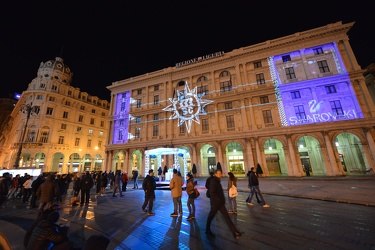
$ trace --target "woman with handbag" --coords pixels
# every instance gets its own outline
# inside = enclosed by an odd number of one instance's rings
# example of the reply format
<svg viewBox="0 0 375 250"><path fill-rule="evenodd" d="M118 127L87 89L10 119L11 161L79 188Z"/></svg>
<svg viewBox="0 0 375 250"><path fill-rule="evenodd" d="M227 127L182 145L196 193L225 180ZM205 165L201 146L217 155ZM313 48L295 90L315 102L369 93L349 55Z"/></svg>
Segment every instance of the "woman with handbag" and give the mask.
<svg viewBox="0 0 375 250"><path fill-rule="evenodd" d="M231 191L230 193L230 189L231 189L233 185L236 190L237 184L237 179L232 172L229 172L228 175L229 176L228 181L228 203L229 208L228 213L233 213L237 214L237 204L236 200L237 192L234 192L236 193L232 195Z"/></svg>

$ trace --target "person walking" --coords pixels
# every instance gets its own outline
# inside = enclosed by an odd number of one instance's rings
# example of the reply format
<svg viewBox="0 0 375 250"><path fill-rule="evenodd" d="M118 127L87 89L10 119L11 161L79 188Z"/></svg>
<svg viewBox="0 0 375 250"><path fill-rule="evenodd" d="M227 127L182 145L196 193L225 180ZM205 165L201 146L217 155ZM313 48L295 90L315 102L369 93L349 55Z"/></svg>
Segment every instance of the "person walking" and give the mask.
<svg viewBox="0 0 375 250"><path fill-rule="evenodd" d="M189 172L186 176L186 181L187 179L186 186L186 192L188 196L187 202L187 206L189 211L189 215L187 219L188 220L196 219L195 218L195 203L194 201L196 197L194 188L195 188L194 182L194 178L192 174L190 173Z"/></svg>
<svg viewBox="0 0 375 250"><path fill-rule="evenodd" d="M81 195L80 206L83 206L84 202L86 206L89 204L90 194L91 189L94 185L94 182L89 171L85 171L87 172L82 176L80 184L81 191Z"/></svg>
<svg viewBox="0 0 375 250"><path fill-rule="evenodd" d="M127 191L127 186L128 182L129 178L128 180L128 175L127 171L124 171L122 174L121 178L122 184L122 191L125 192Z"/></svg>
<svg viewBox="0 0 375 250"><path fill-rule="evenodd" d="M3 173L2 177L0 179L0 205L2 205L6 200L7 196L9 192L11 181L9 176L11 175L7 172L5 173Z"/></svg>
<svg viewBox="0 0 375 250"><path fill-rule="evenodd" d="M48 174L44 181L39 187L36 194L40 201L38 209L40 213L44 211L49 208L52 204L53 200L57 197L59 191L58 189L58 185L55 181L55 176L51 174Z"/></svg>
<svg viewBox="0 0 375 250"><path fill-rule="evenodd" d="M155 195L156 183L154 178L154 174L152 168L151 170L150 168L149 173L144 179L142 185L142 187L145 193L145 199L143 204L142 207L143 212L145 212L150 216L154 216L155 214L156 213L152 212L154 199L155 199ZM148 210L146 210L146 206L148 205Z"/></svg>
<svg viewBox="0 0 375 250"><path fill-rule="evenodd" d="M12 178L11 179L11 189L8 194L7 199L12 199L10 198L14 199L16 194L17 194L18 187L19 185L18 181L20 177L19 173L18 175L17 173L16 176Z"/></svg>
<svg viewBox="0 0 375 250"><path fill-rule="evenodd" d="M30 208L36 208L37 197L36 193L41 184L45 181L44 180L43 174L40 174L35 181L33 181L31 185L32 187L32 193L31 197Z"/></svg>
<svg viewBox="0 0 375 250"><path fill-rule="evenodd" d="M32 193L32 186L33 180L33 176L28 175L25 182L23 184L23 203L24 203L28 202L30 197L31 197Z"/></svg>
<svg viewBox="0 0 375 250"><path fill-rule="evenodd" d="M205 186L207 190L206 193L207 198L210 198L209 192L209 188L210 182L214 177L214 173L212 172L209 173L210 176L206 179Z"/></svg>
<svg viewBox="0 0 375 250"><path fill-rule="evenodd" d="M181 217L183 213L182 210L182 203L181 199L182 195L182 187L184 183L182 179L178 174L178 173L177 169L173 169L173 176L170 182L170 186L171 192L172 197L174 206L174 212L170 215L173 217L179 216L178 215L178 211L180 214Z"/></svg>
<svg viewBox="0 0 375 250"><path fill-rule="evenodd" d="M162 180L162 171L163 173L161 166L159 166L158 170L158 174L159 182L163 181Z"/></svg>
<svg viewBox="0 0 375 250"><path fill-rule="evenodd" d="M100 192L101 196L105 196L105 190L108 184L108 180L107 173L105 172L101 174L101 188Z"/></svg>
<svg viewBox="0 0 375 250"><path fill-rule="evenodd" d="M112 197L116 197L116 193L118 189L118 191L120 196L121 197L125 196L122 194L121 183L121 170L116 170L115 174L114 187L112 195Z"/></svg>
<svg viewBox="0 0 375 250"><path fill-rule="evenodd" d="M134 185L133 189L138 189L138 170L136 169L134 169L132 174L132 178L134 181Z"/></svg>
<svg viewBox="0 0 375 250"><path fill-rule="evenodd" d="M222 214L227 224L231 230L234 237L238 239L243 233L238 230L230 218L227 210L225 206L225 198L223 190L221 183L222 173L222 169L216 169L214 177L210 180L209 187L210 205L211 207L208 216L206 224L206 229L205 233L209 236L215 236L211 230L211 223L218 211Z"/></svg>
<svg viewBox="0 0 375 250"><path fill-rule="evenodd" d="M253 206L255 204L251 203L254 193L258 194L258 196L260 199L261 203L264 208L266 208L270 207L270 205L266 203L260 190L259 185L259 181L256 172L256 170L253 166L251 169L251 172L249 176L249 184L251 188L251 191L247 200L249 206Z"/></svg>
<svg viewBox="0 0 375 250"><path fill-rule="evenodd" d="M228 182L228 206L229 208L228 213L233 213L237 214L237 206L236 197L230 197L229 192L229 190L232 186L233 184L236 188L237 186L237 179L232 172L228 172L228 177L229 175Z"/></svg>

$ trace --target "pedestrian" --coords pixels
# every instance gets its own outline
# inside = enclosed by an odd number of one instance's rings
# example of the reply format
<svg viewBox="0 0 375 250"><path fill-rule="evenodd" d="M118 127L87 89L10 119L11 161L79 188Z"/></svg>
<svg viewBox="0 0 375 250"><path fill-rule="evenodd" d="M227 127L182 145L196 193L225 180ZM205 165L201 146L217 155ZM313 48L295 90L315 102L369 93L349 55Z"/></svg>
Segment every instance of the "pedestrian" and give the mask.
<svg viewBox="0 0 375 250"><path fill-rule="evenodd" d="M249 169L246 176L248 177L248 186L250 190L249 189L249 194L251 193L251 191L250 178L249 178L252 171L250 170ZM261 200L259 198L257 193L255 191L255 195L257 202L257 203L261 203ZM250 194L247 198L246 201L247 204L249 202Z"/></svg>
<svg viewBox="0 0 375 250"><path fill-rule="evenodd" d="M194 182L194 178L192 174L190 173L189 172L186 176L186 181L187 179L186 186L186 192L188 196L187 202L187 206L189 211L189 215L187 219L188 220L196 219L195 218L195 201L196 195L195 197L195 192L194 188L195 188Z"/></svg>
<svg viewBox="0 0 375 250"><path fill-rule="evenodd" d="M11 178L11 188L8 194L7 198L10 199L14 199L16 194L17 194L18 186L19 185L18 181L20 177L20 175L18 174L13 178Z"/></svg>
<svg viewBox="0 0 375 250"><path fill-rule="evenodd" d="M30 197L31 197L32 193L32 186L33 180L33 176L28 175L26 178L26 180L23 184L23 203L24 203L28 202Z"/></svg>
<svg viewBox="0 0 375 250"><path fill-rule="evenodd" d="M0 179L0 205L1 205L6 201L7 195L8 195L11 183L10 176L9 178L10 174L7 172L5 172Z"/></svg>
<svg viewBox="0 0 375 250"><path fill-rule="evenodd" d="M80 173L77 173L73 179L73 196L71 200L71 205L74 206L78 205L79 200L78 196L80 191L80 186L81 178Z"/></svg>
<svg viewBox="0 0 375 250"><path fill-rule="evenodd" d="M128 175L127 171L124 171L122 174L121 178L122 184L122 191L125 192L127 191L127 185L129 178L128 180Z"/></svg>
<svg viewBox="0 0 375 250"><path fill-rule="evenodd" d="M171 193L173 201L174 207L174 212L170 215L173 217L179 216L178 215L178 211L180 214L181 217L183 213L182 210L182 203L181 199L182 195L182 187L184 183L182 179L178 174L178 173L177 169L173 169L173 176L171 180L170 181L170 185Z"/></svg>
<svg viewBox="0 0 375 250"><path fill-rule="evenodd" d="M57 197L58 193L59 192L57 183L55 181L55 176L51 174L48 174L45 179L45 180L39 187L36 194L40 201L38 209L40 213L49 208L52 204L53 200Z"/></svg>
<svg viewBox="0 0 375 250"><path fill-rule="evenodd" d="M229 175L228 182L228 206L229 208L228 213L233 213L237 214L237 206L236 197L230 197L229 192L229 190L233 184L236 188L237 186L237 179L232 172L228 172L228 177Z"/></svg>
<svg viewBox="0 0 375 250"><path fill-rule="evenodd" d="M105 190L108 184L108 179L107 174L105 171L103 174L102 172L101 179L101 188L100 192L101 196L105 196Z"/></svg>
<svg viewBox="0 0 375 250"><path fill-rule="evenodd" d="M101 175L102 177L101 172L100 170L97 174L96 172L95 178L96 190L96 194L100 194L101 188Z"/></svg>
<svg viewBox="0 0 375 250"><path fill-rule="evenodd" d="M257 163L256 169L256 173L258 177L262 177L263 173L263 171L259 163Z"/></svg>
<svg viewBox="0 0 375 250"><path fill-rule="evenodd" d="M32 193L31 197L30 208L36 208L37 196L36 194L38 189L40 186L44 181L44 179L43 174L41 174L36 178L37 179L33 181L31 185L32 187Z"/></svg>
<svg viewBox="0 0 375 250"><path fill-rule="evenodd" d="M209 176L206 180L205 186L207 190L206 193L207 198L210 198L209 189L210 182L213 178L214 177L214 173L211 171L210 173L209 171Z"/></svg>
<svg viewBox="0 0 375 250"><path fill-rule="evenodd" d="M150 168L149 173L144 179L142 185L142 187L145 193L145 199L143 204L142 207L143 212L147 212L148 215L151 216L155 215L154 211L153 213L152 211L153 207L153 203L155 199L155 195L156 183L154 178L154 174L152 168L151 170ZM146 206L148 205L148 210L146 210Z"/></svg>
<svg viewBox="0 0 375 250"><path fill-rule="evenodd" d="M266 203L260 190L259 186L259 182L258 178L256 174L256 170L253 166L251 169L251 172L249 176L249 184L251 188L251 192L250 193L247 201L249 206L253 206L255 204L251 203L254 193L258 194L258 195L260 198L261 203L264 208L270 207L270 205Z"/></svg>
<svg viewBox="0 0 375 250"><path fill-rule="evenodd" d="M123 197L121 186L121 170L116 170L115 174L114 187L112 195L112 197L116 197L116 195L117 189L121 198L122 197Z"/></svg>
<svg viewBox="0 0 375 250"><path fill-rule="evenodd" d="M162 171L163 173L161 166L159 166L158 171L159 182L163 181L162 180Z"/></svg>
<svg viewBox="0 0 375 250"><path fill-rule="evenodd" d="M222 169L216 169L214 177L210 180L209 185L210 204L211 206L208 216L206 224L206 229L205 233L209 236L215 236L211 230L211 223L218 211L220 211L224 218L227 224L231 230L234 237L238 239L243 233L238 230L230 218L227 210L225 206L225 198L222 186L220 182L222 177Z"/></svg>
<svg viewBox="0 0 375 250"><path fill-rule="evenodd" d="M81 195L80 206L83 206L84 202L86 206L89 204L90 194L91 189L94 185L94 182L89 171L85 171L87 172L82 176L80 183L80 189Z"/></svg>
<svg viewBox="0 0 375 250"><path fill-rule="evenodd" d="M168 173L168 169L166 165L165 165L163 170L162 177L162 181L165 181L166 179L166 174Z"/></svg>
<svg viewBox="0 0 375 250"><path fill-rule="evenodd" d="M136 169L134 169L132 174L132 178L134 181L134 185L133 189L138 189L138 170Z"/></svg>

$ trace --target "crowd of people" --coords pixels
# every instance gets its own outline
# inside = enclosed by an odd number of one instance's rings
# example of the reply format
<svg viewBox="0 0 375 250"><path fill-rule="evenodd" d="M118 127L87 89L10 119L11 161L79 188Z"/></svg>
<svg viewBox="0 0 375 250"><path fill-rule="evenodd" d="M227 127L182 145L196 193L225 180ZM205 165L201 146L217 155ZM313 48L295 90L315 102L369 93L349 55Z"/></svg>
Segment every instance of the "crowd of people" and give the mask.
<svg viewBox="0 0 375 250"><path fill-rule="evenodd" d="M113 172L97 172L93 173L87 172L61 175L52 173L45 173L35 178L26 174L23 176L17 175L14 177L8 173L4 173L1 178L0 187L0 205L8 199L22 199L23 203L30 202L30 208L38 208L38 220L43 217L45 226L50 227L55 227L54 224L58 218L56 214L52 218L48 218L44 214L63 201L71 182L73 182L73 192L72 205L88 205L90 201L90 193L96 185L96 195L105 196L105 190L108 186L112 189L112 197L122 197L127 190L128 181L133 179L134 185L133 189L138 189L138 171L133 171L130 179L127 173L120 170ZM237 204L236 197L229 194L229 190L232 185L237 187L237 179L232 172L228 172L228 190L227 194L228 204L226 207L226 202L225 193L221 184L222 173L222 169L217 169L215 172L211 172L209 178L206 180L207 196L210 200L210 210L208 214L205 233L209 236L214 237L215 235L211 230L211 223L219 210L227 223L235 238L239 238L243 233L235 226L228 214L237 213ZM174 169L170 185L173 207L172 217L182 216L183 211L182 205L183 186L186 180L187 205L189 213L187 220L191 220L195 219L195 201L196 197L194 177L191 173L187 173L184 179L178 170ZM150 169L148 175L143 179L142 186L144 193L144 201L141 209L150 216L154 216L153 207L155 198L156 183L153 170ZM248 173L248 185L250 192L248 199L246 201L249 206L253 206L252 199L255 195L260 204L266 208L270 206L265 201L260 190L259 185L258 175L255 168L251 168ZM65 246L70 243L65 240ZM54 231L60 231L63 229L57 229ZM158 174L160 179L160 168ZM30 241L31 235L28 235ZM32 226L36 227L37 223Z"/></svg>

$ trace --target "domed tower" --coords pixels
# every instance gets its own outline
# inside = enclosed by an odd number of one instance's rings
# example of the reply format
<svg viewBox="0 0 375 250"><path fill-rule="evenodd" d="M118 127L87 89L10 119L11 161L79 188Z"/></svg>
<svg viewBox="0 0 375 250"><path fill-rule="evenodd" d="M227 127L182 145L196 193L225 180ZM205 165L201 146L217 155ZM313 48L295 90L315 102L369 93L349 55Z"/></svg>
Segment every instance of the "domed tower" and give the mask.
<svg viewBox="0 0 375 250"><path fill-rule="evenodd" d="M29 86L28 90L32 90L39 89L43 86L49 85L48 83L52 82L56 82L56 81L62 84L70 85L72 81L73 74L68 66L63 63L63 59L59 57L56 57L55 60L50 60L44 63L42 61L41 63L37 73L37 77L33 80Z"/></svg>

